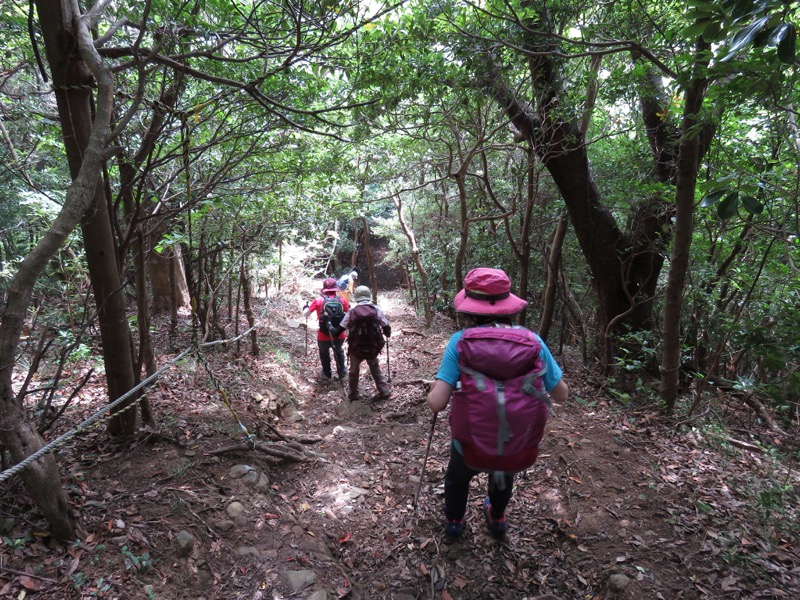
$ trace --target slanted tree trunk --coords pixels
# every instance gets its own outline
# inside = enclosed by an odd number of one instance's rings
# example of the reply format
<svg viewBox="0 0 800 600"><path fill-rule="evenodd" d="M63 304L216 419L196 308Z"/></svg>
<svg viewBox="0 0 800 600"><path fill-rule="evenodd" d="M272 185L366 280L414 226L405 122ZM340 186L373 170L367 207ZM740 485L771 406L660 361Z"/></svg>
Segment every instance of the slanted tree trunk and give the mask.
<svg viewBox="0 0 800 600"><path fill-rule="evenodd" d="M54 49L47 57L60 63L59 69L51 66L59 107L69 108L69 100L74 100L77 106L88 104L89 88L67 90L66 85L72 81L65 66L70 65L69 72L85 81L91 73L97 86L96 112L83 149L82 160L67 191L66 198L59 215L31 252L25 258L8 286L7 303L0 319L0 440L17 463L44 446L34 426L25 419L22 400L15 397L12 386L12 373L21 332L34 285L46 264L74 229L93 201L98 191L113 104L113 77L96 54L87 22L81 21L76 5L46 0L37 0L36 4L44 37ZM53 535L66 539L74 538L75 521L52 454L47 454L24 469L21 476L28 492L47 520ZM59 39L63 55L57 53ZM62 125L66 137L70 131ZM68 93L77 94L68 98Z"/></svg>
<svg viewBox="0 0 800 600"><path fill-rule="evenodd" d="M422 290L418 294L422 300L426 324L430 326L432 318L429 293L428 274L422 263L419 248L416 243L416 239L414 233L408 225L403 214L402 203L399 196L395 195L393 199L398 214L398 218L401 228L409 243L411 256L419 275L422 286Z"/></svg>
<svg viewBox="0 0 800 600"><path fill-rule="evenodd" d="M529 78L534 87L531 103L524 101L506 84L503 66L494 55L488 54L484 67L479 74L481 84L510 119L518 142L529 142L554 181L563 198L580 246L589 268L597 297L600 338L599 347L602 366L607 367L615 345L615 335L623 329L646 330L653 324L652 301L663 259L661 250L671 227L672 207L656 197L644 203L634 215L629 232L622 232L609 208L604 206L589 163L584 136L592 104L593 88L588 89L587 107L583 119L565 120L561 109L564 99L560 93L560 61L556 38L547 27L552 21L545 5L529 3L540 14L531 16L523 33L525 49L530 51L528 58ZM642 109L659 181L672 181L677 140L674 127L663 119L665 112L659 93L658 81L653 72L642 86ZM709 133L704 131L701 155L708 147ZM590 68L596 71L600 62L594 60Z"/></svg>
<svg viewBox="0 0 800 600"><path fill-rule="evenodd" d="M626 245L626 239L620 230L612 213L603 205L591 171L585 145L581 141L581 132L573 124L562 121L549 121L543 123L529 113L515 98L513 92L500 81L499 72L493 71L488 87L493 91L495 97L520 131L522 138L531 140L544 165L550 173L564 200L579 243L592 273L596 291L602 332L613 318L627 311L631 306L625 283L620 276L620 260L619 253ZM602 349L608 345L607 337L600 340Z"/></svg>

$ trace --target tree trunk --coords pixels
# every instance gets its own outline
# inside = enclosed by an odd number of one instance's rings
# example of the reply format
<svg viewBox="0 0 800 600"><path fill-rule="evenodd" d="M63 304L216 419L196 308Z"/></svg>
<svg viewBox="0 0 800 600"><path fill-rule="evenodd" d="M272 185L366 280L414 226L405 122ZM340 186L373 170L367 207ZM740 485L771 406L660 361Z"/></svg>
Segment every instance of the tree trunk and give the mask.
<svg viewBox="0 0 800 600"><path fill-rule="evenodd" d="M37 0L36 4L53 76L53 82L62 119L68 118L61 126L66 138L69 134L69 110L71 100L78 106L88 105L89 89L85 86L68 90L67 84L77 78L84 83L89 80L89 70L97 85L96 112L82 155L82 160L67 191L66 198L59 215L31 252L25 258L8 286L7 303L0 320L0 440L16 462L21 460L43 447L43 441L30 422L25 420L21 401L13 396L12 372L19 340L34 284L47 263L74 229L94 199L100 179L113 102L113 78L95 52L90 32L78 14L73 14L69 6L53 0ZM23 470L21 476L28 492L47 520L53 534L66 540L74 537L75 523L66 494L60 484L60 479L53 454L47 454Z"/></svg>
<svg viewBox="0 0 800 600"><path fill-rule="evenodd" d="M415 309L418 310L419 306L415 284L409 268L408 261L404 260L402 264L409 296L409 302L413 302L415 305Z"/></svg>
<svg viewBox="0 0 800 600"><path fill-rule="evenodd" d="M135 155L131 158L121 152L117 159L120 176L119 197L121 198L125 216L125 231L119 252L119 256L124 256L127 246L132 243L135 273L134 280L137 310L137 326L139 337L139 351L134 370L134 381L137 386L141 380L141 371L143 366L148 377L154 374L157 370L150 331L151 315L147 281L146 256L152 252L150 243L152 239L143 229L140 219L142 209L141 196L137 197L134 191L137 170L152 150L162 129L167 108L174 106L177 95L171 87L162 92L161 102L154 103L154 113L148 131ZM138 395L143 423L152 429L156 426L148 396Z"/></svg>
<svg viewBox="0 0 800 600"><path fill-rule="evenodd" d="M620 255L627 243L612 214L601 202L600 195L592 176L585 145L579 142L581 131L565 122L536 123L518 103L509 89L496 79L493 85L495 97L520 131L523 138L532 140L540 157L563 197L580 245L592 273L597 292L599 314L604 325L631 306L620 276Z"/></svg>
<svg viewBox="0 0 800 600"><path fill-rule="evenodd" d="M169 260L169 271L170 307L170 321L169 336L171 349L175 352L176 346L176 342L178 331L178 318L177 305L175 301L178 287L176 283L175 261ZM172 251L177 251L180 247L176 245ZM186 289L188 294L188 284L185 279L184 273L184 281L187 285Z"/></svg>
<svg viewBox="0 0 800 600"><path fill-rule="evenodd" d="M162 253L151 251L147 256L147 266L151 284L153 305L153 310L163 310L168 309L172 312L176 312L178 308L185 308L190 306L190 296L180 246L173 245ZM152 246L159 236L151 236Z"/></svg>
<svg viewBox="0 0 800 600"><path fill-rule="evenodd" d="M467 202L467 193L465 188L463 175L454 175L459 195L460 217L460 229L459 244L454 263L456 290L463 290L464 275L464 266L469 238L469 218Z"/></svg>
<svg viewBox="0 0 800 600"><path fill-rule="evenodd" d="M496 228L495 221L502 219L508 243L516 259L519 270L518 283L518 295L522 298L527 300L530 296L529 289L531 242L531 234L533 227L533 211L538 195L538 173L535 167L536 157L533 151L529 149L527 153L527 167L524 179L520 181L520 187L519 196L524 186L526 200L518 240L513 233L511 219L517 217L516 199L508 208L495 195L489 176L490 168L485 153L481 151L483 188L501 214L490 217L489 224L490 229L494 232ZM527 307L519 313L516 318L518 323L522 325L526 323ZM469 218L467 222L475 222L480 219ZM466 210L466 204L461 202L462 210Z"/></svg>
<svg viewBox="0 0 800 600"><path fill-rule="evenodd" d="M371 245L371 240L367 218L362 216L363 232L363 240L369 275L370 286L373 294L373 301L377 304L378 298L378 285Z"/></svg>
<svg viewBox="0 0 800 600"><path fill-rule="evenodd" d="M116 249L111 224L108 201L99 172L94 188L92 204L83 216L81 223L88 268L98 313L109 400L113 401L134 386L134 372L126 310L116 256ZM37 8L54 86L68 163L72 179L76 179L84 161L92 130L92 116L91 99L92 75L86 61L90 60L84 52L75 53L75 38L77 30L85 27L80 14L72 14L70 3L53 0L36 0ZM113 435L129 435L135 432L136 416L135 410L128 410L109 421L109 432Z"/></svg>
<svg viewBox="0 0 800 600"><path fill-rule="evenodd" d="M409 243L411 256L419 274L422 287L422 289L418 295L422 300L426 322L429 327L432 322L432 318L429 293L428 274L422 263L419 249L417 245L414 233L409 227L403 215L402 207L402 203L398 195L393 197L398 214L398 218L401 228Z"/></svg>
<svg viewBox="0 0 800 600"><path fill-rule="evenodd" d="M82 229L88 268L97 307L109 400L114 401L135 386L134 369L131 345L131 333L128 325L125 301L120 280L115 247L108 206L102 186L98 186L93 205L82 221ZM118 414L110 420L108 427L109 435L125 437L132 435L136 432L137 411L133 409ZM123 404L119 410L125 409L137 400L131 398L130 402Z"/></svg>
<svg viewBox="0 0 800 600"><path fill-rule="evenodd" d="M283 254L283 240L282 237L279 241L279 258L278 262L277 287L278 291L280 291L282 287L282 276ZM268 294L265 289L265 294L268 298Z"/></svg>
<svg viewBox="0 0 800 600"><path fill-rule="evenodd" d="M682 309L682 299L689 262L693 228L694 199L697 180L700 139L697 129L708 80L699 75L692 80L684 95L684 110L678 160L676 200L676 222L665 297L661 369L661 396L668 414L673 414L678 393L681 358L680 321ZM696 46L696 73L706 71L707 59L702 59L709 46L700 39Z"/></svg>
<svg viewBox="0 0 800 600"><path fill-rule="evenodd" d="M248 323L252 330L250 334L251 346L251 354L255 356L259 355L260 350L257 337L257 331L254 327L256 322L252 308L251 296L252 298L251 288L248 270L244 262L244 257L241 275L241 284L243 295L243 300L244 308Z"/></svg>
<svg viewBox="0 0 800 600"><path fill-rule="evenodd" d="M612 213L603 205L590 168L584 136L593 102L594 90L590 87L582 120L566 121L560 109L565 99L560 96L558 54L555 39L545 24L552 22L544 5L530 3L541 15L531 18L528 28L523 32L523 45L528 51L529 76L539 102L537 107L520 100L504 81L503 67L492 54L487 55L485 67L479 74L481 86L491 95L511 121L518 142L529 141L561 193L583 254L586 259L597 296L600 338L599 345L601 359L606 360L613 352L615 334L624 327L630 330L648 330L652 324L652 301L662 263L661 246L671 227L671 209L656 197L645 203L637 215L631 232L625 233L620 230ZM663 118L666 109L661 105L657 78L650 73L641 90L642 110L653 151L658 181L671 181L677 137ZM707 150L708 131L704 131L701 152ZM591 70L599 69L599 61L592 61Z"/></svg>
<svg viewBox="0 0 800 600"><path fill-rule="evenodd" d="M359 248L359 234L358 223L356 219L353 224L353 249L351 253L350 262L350 269L354 268L357 264L358 260ZM377 295L376 297L375 297L377 302Z"/></svg>
<svg viewBox="0 0 800 600"><path fill-rule="evenodd" d="M76 521L67 496L62 487L56 462L53 454L47 454L23 469L20 474L27 491L47 521L53 535L62 539L70 539L74 538ZM33 424L26 420L22 406L14 397L10 379L5 373L11 374L11 369L5 369L0 387L0 426L2 430L0 439L9 452L15 465L43 447L44 443Z"/></svg>
<svg viewBox="0 0 800 600"><path fill-rule="evenodd" d="M153 350L152 337L150 333L151 316L147 294L147 281L145 265L145 255L147 251L146 236L139 230L134 248L135 276L135 283L137 303L137 326L139 337L139 355L136 366L135 377L137 386L141 379L140 375L144 365L146 377L153 375L158 370ZM155 422L148 396L145 394L137 396L139 398L143 424L151 428L155 428Z"/></svg>
<svg viewBox="0 0 800 600"><path fill-rule="evenodd" d="M552 239L547 268L547 274L546 283L541 314L539 324L538 333L546 343L551 328L558 288L558 276L560 268L560 261L563 244L569 222L567 215L562 213Z"/></svg>

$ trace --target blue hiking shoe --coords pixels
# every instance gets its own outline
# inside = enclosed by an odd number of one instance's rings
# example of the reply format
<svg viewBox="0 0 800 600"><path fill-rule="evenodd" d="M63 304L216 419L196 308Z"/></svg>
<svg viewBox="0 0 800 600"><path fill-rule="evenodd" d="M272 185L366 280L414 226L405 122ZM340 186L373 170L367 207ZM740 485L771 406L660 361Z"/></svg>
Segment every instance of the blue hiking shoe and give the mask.
<svg viewBox="0 0 800 600"><path fill-rule="evenodd" d="M462 537L465 525L465 517L459 520L447 520L445 527L445 541L449 543L460 541Z"/></svg>
<svg viewBox="0 0 800 600"><path fill-rule="evenodd" d="M483 510L486 521L486 524L490 535L496 539L501 540L505 538L508 526L507 516L504 513L500 519L493 519L491 511L491 503L489 497L486 497L483 504Z"/></svg>

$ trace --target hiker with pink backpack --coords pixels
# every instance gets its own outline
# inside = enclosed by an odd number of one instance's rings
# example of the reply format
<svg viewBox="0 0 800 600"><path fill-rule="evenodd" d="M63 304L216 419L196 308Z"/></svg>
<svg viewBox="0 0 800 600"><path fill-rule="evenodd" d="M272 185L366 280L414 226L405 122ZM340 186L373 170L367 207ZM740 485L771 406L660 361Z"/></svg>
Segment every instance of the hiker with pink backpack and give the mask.
<svg viewBox="0 0 800 600"><path fill-rule="evenodd" d="M512 318L527 306L527 302L510 292L510 280L503 270L477 267L467 274L463 288L454 299L455 310L466 318L468 325L453 335L446 346L436 380L426 399L435 416L451 404L450 421L452 438L449 461L444 482L445 539L449 542L459 541L464 533L470 480L481 472L488 472L488 494L484 501L482 511L490 535L501 540L506 536L508 524L505 510L512 496L513 475L532 466L536 461L551 401L565 402L569 390L562 378L562 370L540 337L526 328L513 325Z"/></svg>

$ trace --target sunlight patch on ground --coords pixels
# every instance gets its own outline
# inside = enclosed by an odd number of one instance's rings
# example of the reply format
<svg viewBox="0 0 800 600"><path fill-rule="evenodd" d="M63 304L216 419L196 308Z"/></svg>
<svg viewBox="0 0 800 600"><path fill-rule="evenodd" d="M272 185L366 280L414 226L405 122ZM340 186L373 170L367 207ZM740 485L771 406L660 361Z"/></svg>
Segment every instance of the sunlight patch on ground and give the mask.
<svg viewBox="0 0 800 600"><path fill-rule="evenodd" d="M332 487L322 490L317 494L317 498L320 502L320 508L334 510L341 514L349 514L353 509L352 505L355 500L369 493L367 489L357 487L344 482L339 482Z"/></svg>

